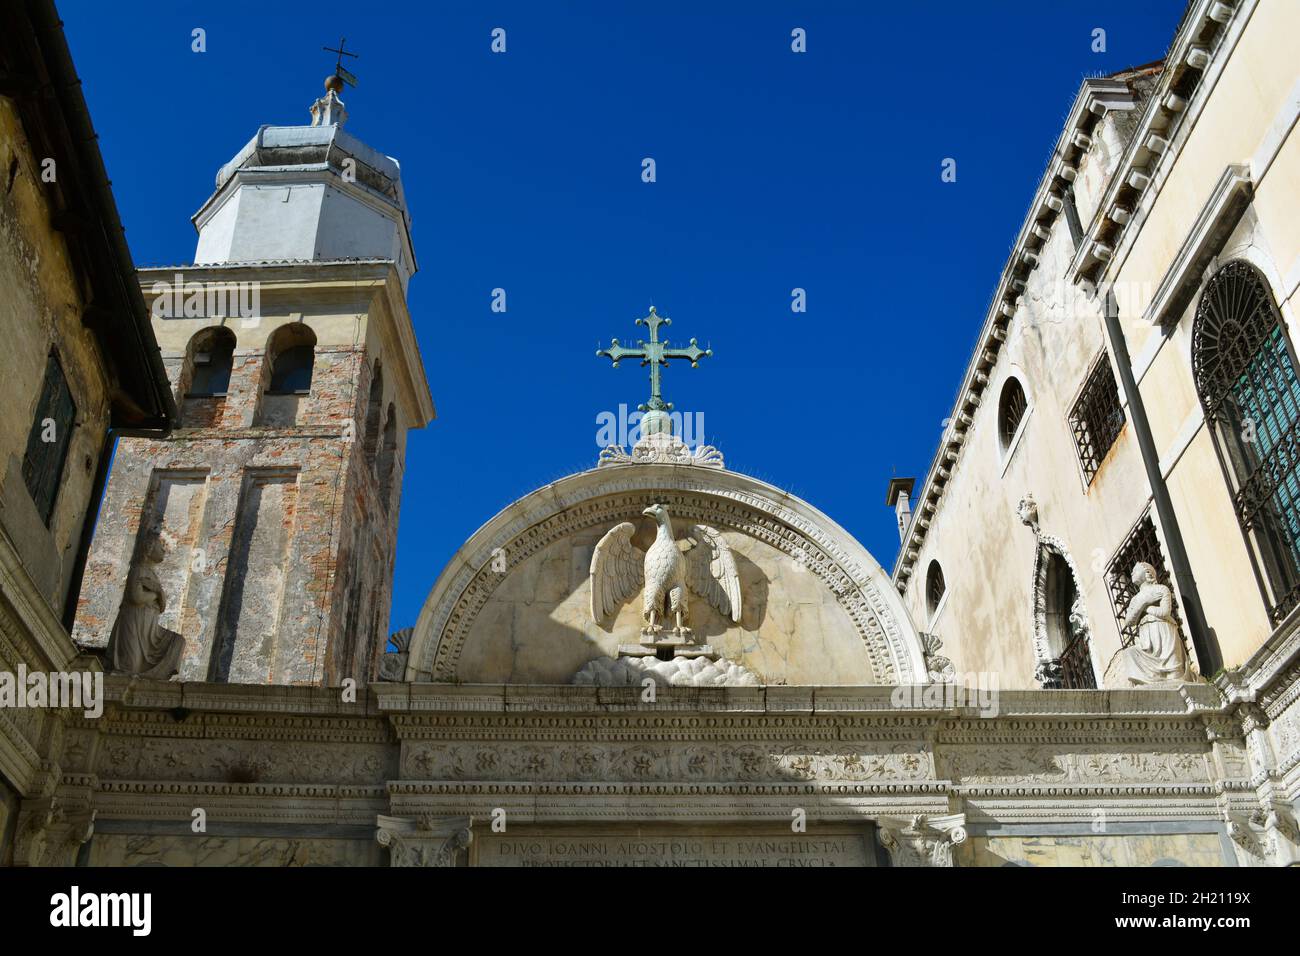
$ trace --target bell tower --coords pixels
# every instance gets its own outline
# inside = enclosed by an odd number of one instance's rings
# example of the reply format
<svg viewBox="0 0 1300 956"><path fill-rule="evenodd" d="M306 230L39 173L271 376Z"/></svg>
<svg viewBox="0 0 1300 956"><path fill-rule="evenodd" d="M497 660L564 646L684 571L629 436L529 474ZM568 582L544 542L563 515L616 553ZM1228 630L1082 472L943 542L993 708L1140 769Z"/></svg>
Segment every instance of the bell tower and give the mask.
<svg viewBox="0 0 1300 956"><path fill-rule="evenodd" d="M165 598L157 624L184 637L179 680L336 686L344 679L371 680L386 641L407 429L424 427L435 415L405 296L416 266L399 164L345 132L343 50L335 71L310 109L311 125L262 127L217 174L215 191L192 218L199 235L194 266L140 269L139 277L181 415L178 428L163 440L121 436L84 575L73 638L88 650L107 646L129 571L164 544L156 572Z"/></svg>

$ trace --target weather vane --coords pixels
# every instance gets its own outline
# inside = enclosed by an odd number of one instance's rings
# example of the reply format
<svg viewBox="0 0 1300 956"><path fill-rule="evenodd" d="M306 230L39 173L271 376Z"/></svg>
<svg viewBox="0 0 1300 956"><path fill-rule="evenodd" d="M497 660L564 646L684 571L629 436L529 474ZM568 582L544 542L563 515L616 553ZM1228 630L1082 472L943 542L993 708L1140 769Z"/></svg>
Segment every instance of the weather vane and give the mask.
<svg viewBox="0 0 1300 956"><path fill-rule="evenodd" d="M342 81L355 88L358 84L357 77L342 66L342 57L360 58L358 54L345 50L346 37L341 37L339 48L323 47L324 51L337 53L335 72L335 76L339 77Z"/></svg>

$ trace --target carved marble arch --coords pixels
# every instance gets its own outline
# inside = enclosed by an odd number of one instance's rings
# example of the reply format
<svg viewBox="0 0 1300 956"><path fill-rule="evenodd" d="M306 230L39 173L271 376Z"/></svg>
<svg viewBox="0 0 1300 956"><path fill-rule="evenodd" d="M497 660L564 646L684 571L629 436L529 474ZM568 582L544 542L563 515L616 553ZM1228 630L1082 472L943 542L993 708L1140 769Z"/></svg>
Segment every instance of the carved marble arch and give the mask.
<svg viewBox="0 0 1300 956"><path fill-rule="evenodd" d="M1091 671L1090 646L1090 630L1081 578L1076 565L1061 541L1050 535L1038 534L1032 585L1033 638L1035 658L1035 678L1044 688L1062 687L1062 657L1073 650L1087 657L1086 666Z"/></svg>
<svg viewBox="0 0 1300 956"><path fill-rule="evenodd" d="M665 504L676 522L709 524L727 536L741 566L743 615L737 626L709 617L714 611L697 599L704 636L725 656L750 661L759 677L771 683L812 684L928 683L920 638L883 568L848 532L809 504L759 480L730 471L661 464L634 464L583 472L550 484L511 504L476 532L443 570L427 598L411 638L406 680L561 684L586 661L613 654L639 624L640 602L633 597L614 621L597 625L588 618L587 569L595 541L615 523L638 520L643 509L655 501ZM491 656L511 654L505 665Z"/></svg>

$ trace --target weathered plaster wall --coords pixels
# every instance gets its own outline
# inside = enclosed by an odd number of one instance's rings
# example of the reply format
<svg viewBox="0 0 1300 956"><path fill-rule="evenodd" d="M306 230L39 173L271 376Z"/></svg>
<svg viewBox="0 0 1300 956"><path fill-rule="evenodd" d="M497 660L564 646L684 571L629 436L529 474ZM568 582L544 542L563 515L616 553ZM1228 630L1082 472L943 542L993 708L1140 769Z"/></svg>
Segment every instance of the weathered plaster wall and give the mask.
<svg viewBox="0 0 1300 956"><path fill-rule="evenodd" d="M1296 342L1295 298L1300 282L1300 218L1295 214L1300 182L1300 139L1295 128L1300 86L1286 42L1300 27L1300 9L1291 4L1242 2L1228 25L1228 36L1200 82L1163 160L1151 154L1152 185L1143 192L1104 276L1115 297L1160 461L1210 627L1229 667L1240 665L1259 649L1272 630L1233 508L1233 500L1204 424L1191 370L1191 331L1198 297L1156 329L1145 313L1196 232L1197 222L1230 163L1249 168L1255 197L1214 250L1215 261L1188 280L1194 293L1222 263L1239 256L1253 263L1268 277L1292 338ZM1169 552L1136 443L1131 415L1091 484L1084 484L1067 418L1092 361L1107 346L1099 305L1067 274L1074 252L1063 217L1057 217L1011 321L1007 339L905 588L905 599L919 629L938 632L958 671L996 672L1005 686L1033 686L1031 634L1033 535L1018 522L1014 505L1028 491L1038 500L1042 530L1065 541L1083 580L1098 679L1109 670L1120 640L1104 575L1112 557L1143 513L1150 510L1168 565ZM1079 164L1074 186L1085 234L1106 219L1098 204L1142 116L1140 110L1107 112ZM1010 458L1001 453L995 422L1001 386L1011 374L1021 375L1031 410ZM938 616L930 616L925 599L926 568L937 557L949 590ZM1145 107L1153 77L1141 80Z"/></svg>
<svg viewBox="0 0 1300 956"><path fill-rule="evenodd" d="M1217 635L1226 667L1240 666L1259 648L1273 628L1233 512L1233 500L1205 425L1191 370L1191 335L1201 286L1226 262L1240 257L1258 266L1271 285L1294 344L1299 331L1293 307L1300 271L1300 231L1296 228L1300 175L1300 139L1293 126L1300 93L1293 58L1286 50L1287 38L1300 28L1300 11L1293 4L1256 4L1201 113L1163 179L1117 275L1116 290L1125 331L1140 374L1140 386L1209 624ZM1143 321L1159 283L1174 265L1221 176L1229 164L1247 164L1256 196L1204 272L1189 277L1192 300L1165 333Z"/></svg>
<svg viewBox="0 0 1300 956"><path fill-rule="evenodd" d="M80 281L73 272L63 236L51 228L51 212L41 182L43 157L33 155L13 102L0 96L0 291L0 338L4 340L3 363L5 414L0 416L0 524L20 554L24 570L56 613L61 616L108 418L108 388L99 351L81 320L85 305ZM22 463L51 350L57 354L76 406L75 422L51 521L47 527L32 501L22 475Z"/></svg>
<svg viewBox="0 0 1300 956"><path fill-rule="evenodd" d="M1121 641L1104 573L1110 556L1140 516L1146 503L1145 481L1131 423L1127 421L1090 484L1085 481L1068 415L1087 377L1106 350L1099 306L1062 278L1075 251L1065 220L1057 218L1012 320L1008 336L927 535L904 596L918 629L939 634L959 674L991 674L1003 687L1034 687L1034 561L1039 542L1017 516L1017 504L1029 493L1037 500L1042 533L1064 540L1078 572L1093 637L1094 666L1099 678ZM1029 403L1019 433L1006 450L999 434L999 400L1009 378L1018 379ZM939 560L948 592L936 615L929 613L924 586L930 561Z"/></svg>

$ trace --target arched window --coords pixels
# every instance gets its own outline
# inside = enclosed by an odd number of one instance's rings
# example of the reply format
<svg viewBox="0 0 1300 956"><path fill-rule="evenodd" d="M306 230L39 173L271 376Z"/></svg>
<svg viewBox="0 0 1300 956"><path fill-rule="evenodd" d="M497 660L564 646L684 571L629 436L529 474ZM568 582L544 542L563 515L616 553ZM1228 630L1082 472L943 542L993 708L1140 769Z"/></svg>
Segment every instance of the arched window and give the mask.
<svg viewBox="0 0 1300 956"><path fill-rule="evenodd" d="M1078 589L1078 582L1073 568L1058 546L1040 545L1035 574L1034 590L1036 639L1040 644L1037 677L1045 688L1095 689L1097 685L1091 657L1090 634L1085 606Z"/></svg>
<svg viewBox="0 0 1300 956"><path fill-rule="evenodd" d="M382 444L379 459L379 492L383 506L388 509L390 504L395 466L397 439L395 406L390 403L383 431Z"/></svg>
<svg viewBox="0 0 1300 956"><path fill-rule="evenodd" d="M215 327L201 330L191 338L187 351L189 381L184 398L204 398L225 396L229 388L236 340L234 333L226 327Z"/></svg>
<svg viewBox="0 0 1300 956"><path fill-rule="evenodd" d="M283 326L274 333L268 343L267 356L271 366L267 394L276 395L304 395L310 392L313 371L316 336L310 327L300 322Z"/></svg>
<svg viewBox="0 0 1300 956"><path fill-rule="evenodd" d="M364 441L363 448L367 461L373 469L376 462L380 427L383 411L382 401L383 395L382 368L378 359L374 365L370 386L366 411Z"/></svg>
<svg viewBox="0 0 1300 956"><path fill-rule="evenodd" d="M1192 332L1192 363L1196 387L1273 622L1280 621L1300 600L1300 384L1294 352L1268 284L1254 267L1242 261L1232 261L1213 275L1200 297Z"/></svg>
<svg viewBox="0 0 1300 956"><path fill-rule="evenodd" d="M932 560L929 565L926 577L926 599L927 611L931 616L935 613L946 591L946 586L941 566L937 560Z"/></svg>
<svg viewBox="0 0 1300 956"><path fill-rule="evenodd" d="M1027 400L1022 386L1016 378L1011 377L1004 383L999 402L998 415L999 437L1004 451L1009 449L1027 409Z"/></svg>

